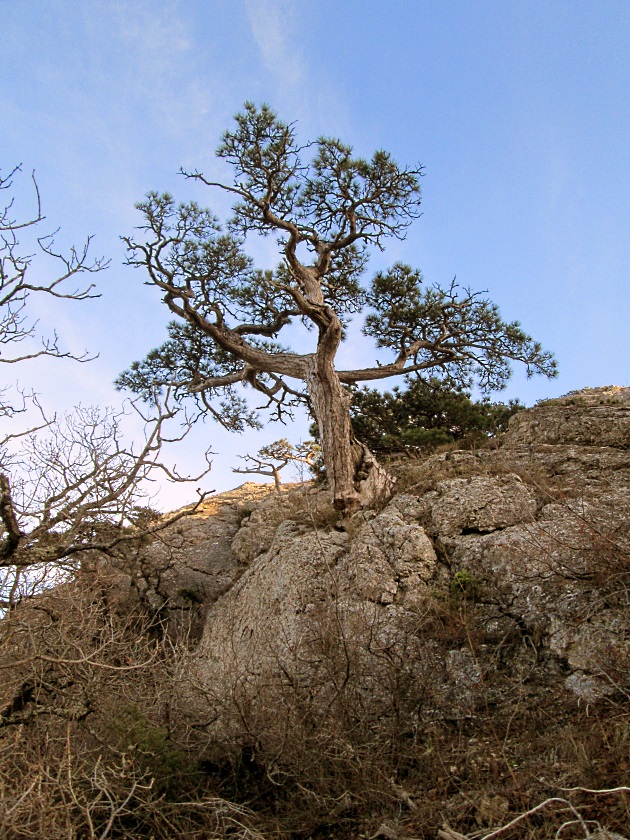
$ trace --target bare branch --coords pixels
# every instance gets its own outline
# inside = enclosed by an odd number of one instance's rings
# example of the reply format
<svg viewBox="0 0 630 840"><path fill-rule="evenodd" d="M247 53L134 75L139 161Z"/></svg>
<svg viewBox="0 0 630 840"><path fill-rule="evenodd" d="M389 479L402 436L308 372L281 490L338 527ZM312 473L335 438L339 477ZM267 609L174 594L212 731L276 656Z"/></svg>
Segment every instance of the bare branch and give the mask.
<svg viewBox="0 0 630 840"><path fill-rule="evenodd" d="M71 247L67 256L56 249L54 239L57 232L37 235L30 245L36 253L30 253L21 246L18 234L39 228L45 218L42 213L39 189L33 172L32 179L36 202L36 211L30 218L18 219L11 213L15 201L11 197L0 211L0 345L14 345L25 341L29 343L37 339L37 321L32 321L28 315L28 301L30 296L43 294L60 299L79 301L99 297L94 291L94 284L71 286L85 274L96 273L108 267L109 261L102 258L89 259L90 236L81 249ZM50 338L39 336L39 348L8 356L4 353L0 353L0 363L13 364L42 356L49 356L86 361L90 358L87 352L79 355L61 350L56 333ZM33 259L38 254L62 265L60 270L52 280L36 282L31 279L34 270ZM22 170L18 165L6 176L0 175L0 189L11 190L13 186L13 177Z"/></svg>
<svg viewBox="0 0 630 840"><path fill-rule="evenodd" d="M30 570L27 591L38 591L45 581L76 570L77 559L86 551L116 552L123 544L157 533L198 508L207 494L203 492L194 506L169 517L161 517L150 525L138 526L137 511L147 504L147 483L158 471L174 482L198 481L207 475L212 465L207 451L205 468L193 477L181 475L176 468L165 464L161 454L165 442L183 438L193 422L178 408L170 407L168 393L161 399L155 396L152 413L145 413L134 404L130 405L145 421L145 441L138 449L126 445L121 438L125 412L80 408L26 437L7 461L8 474L0 475L0 566L11 571L2 584L2 600L12 603L26 591L17 583L21 570ZM178 432L170 437L165 434L167 424L177 423Z"/></svg>

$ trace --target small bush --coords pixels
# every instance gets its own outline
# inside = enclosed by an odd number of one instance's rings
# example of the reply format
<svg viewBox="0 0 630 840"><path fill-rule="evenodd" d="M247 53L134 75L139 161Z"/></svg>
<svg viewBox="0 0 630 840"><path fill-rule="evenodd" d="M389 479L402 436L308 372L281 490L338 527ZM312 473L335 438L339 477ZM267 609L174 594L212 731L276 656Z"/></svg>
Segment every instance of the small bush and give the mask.
<svg viewBox="0 0 630 840"><path fill-rule="evenodd" d="M452 577L450 583L450 593L453 598L466 600L474 602L479 600L481 589L481 582L479 578L464 569L456 572Z"/></svg>

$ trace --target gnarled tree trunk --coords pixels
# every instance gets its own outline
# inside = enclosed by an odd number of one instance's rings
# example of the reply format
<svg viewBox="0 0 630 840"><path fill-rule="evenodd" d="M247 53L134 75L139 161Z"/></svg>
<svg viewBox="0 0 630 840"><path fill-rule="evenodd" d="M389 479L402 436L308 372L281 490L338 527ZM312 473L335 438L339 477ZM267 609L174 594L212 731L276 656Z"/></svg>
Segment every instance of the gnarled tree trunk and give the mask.
<svg viewBox="0 0 630 840"><path fill-rule="evenodd" d="M311 356L305 379L313 412L317 421L324 463L333 494L334 507L349 516L360 508L373 506L391 495L395 480L376 460L370 451L353 437L349 409L351 398L342 385L334 368L333 360L320 353Z"/></svg>

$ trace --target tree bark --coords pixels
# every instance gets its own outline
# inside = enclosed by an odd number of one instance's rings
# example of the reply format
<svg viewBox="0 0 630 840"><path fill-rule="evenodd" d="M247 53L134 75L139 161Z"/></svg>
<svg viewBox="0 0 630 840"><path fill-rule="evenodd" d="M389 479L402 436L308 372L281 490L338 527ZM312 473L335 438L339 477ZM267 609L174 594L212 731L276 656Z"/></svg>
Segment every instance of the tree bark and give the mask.
<svg viewBox="0 0 630 840"><path fill-rule="evenodd" d="M358 442L353 436L349 410L351 399L343 387L334 368L333 360L316 353L308 366L305 379L313 412L318 424L323 457L332 491L334 507L348 516L364 507L371 507L388 498L393 490L395 479L380 465L366 447Z"/></svg>
<svg viewBox="0 0 630 840"><path fill-rule="evenodd" d="M274 480L276 492L280 495L282 492L280 472L278 468L273 465L271 467L272 473Z"/></svg>
<svg viewBox="0 0 630 840"><path fill-rule="evenodd" d="M0 543L0 560L4 566L6 560L12 557L18 548L22 534L15 512L11 491L9 479L5 474L0 473L0 519L6 532L6 537Z"/></svg>

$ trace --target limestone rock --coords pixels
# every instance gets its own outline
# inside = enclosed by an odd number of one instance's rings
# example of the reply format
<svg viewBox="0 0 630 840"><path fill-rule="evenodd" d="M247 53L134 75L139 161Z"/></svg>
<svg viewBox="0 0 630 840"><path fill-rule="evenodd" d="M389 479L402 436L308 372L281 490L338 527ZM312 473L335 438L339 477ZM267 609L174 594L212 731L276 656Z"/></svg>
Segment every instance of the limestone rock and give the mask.
<svg viewBox="0 0 630 840"><path fill-rule="evenodd" d="M468 478L453 479L437 483L436 496L430 499L430 514L433 527L436 533L447 536L456 534L492 532L515 524L532 521L536 510L536 501L534 496L517 475L508 475L504 477L475 476Z"/></svg>
<svg viewBox="0 0 630 840"><path fill-rule="evenodd" d="M335 702L341 682L353 686L353 702L379 722L399 713L387 705L385 686L395 678L437 719L458 720L472 715L482 693L486 702L509 706L516 681L523 692L546 697L565 691L581 702L598 702L608 696L611 682L630 657L630 619L616 575L627 574L630 554L630 453L626 447L630 416L629 389L596 389L516 414L504 445L492 450L440 453L406 469L404 491L380 511L362 511L347 521L337 519L327 494L310 490L283 497L271 496L255 505L232 541L232 558L246 571L211 608L194 664L202 684L211 687L219 709L228 709L236 695L254 716L282 701L287 684L308 698L309 708ZM230 728L230 713L217 711L217 726ZM413 728L414 705L408 701L408 725Z"/></svg>
<svg viewBox="0 0 630 840"><path fill-rule="evenodd" d="M308 527L321 524L336 517L332 504L332 497L329 492L314 490L307 486L297 487L280 495L274 493L268 496L255 506L244 520L231 545L231 550L241 563L247 564L270 549L279 523L289 520L303 522Z"/></svg>
<svg viewBox="0 0 630 840"><path fill-rule="evenodd" d="M599 675L610 660L625 661L630 655L630 616L592 584L601 570L602 577L613 575L616 563L622 567L629 548L626 531L617 533L616 526L627 522L627 511L594 506L554 504L546 506L536 522L510 527L485 536L459 536L445 541L451 563L483 581L484 597L501 605L526 628L532 637L545 638L545 648L574 670Z"/></svg>
<svg viewBox="0 0 630 840"><path fill-rule="evenodd" d="M263 714L264 709L282 702L286 679L323 705L336 696L336 670L348 656L361 678L355 689L363 698L362 705L378 718L380 701L384 702L383 671L400 661L401 667L417 673L428 667L433 654L420 637L414 638L403 628L413 620L419 591L428 592L427 584L438 562L429 537L411 515L416 507L411 499L398 499L378 515L359 524L353 537L346 531L308 528L305 522L286 521L276 528L271 548L257 558L227 594L212 609L194 662L200 680L210 687L220 706L229 706L235 696L246 698L251 714ZM229 731L230 715L224 716L217 725Z"/></svg>
<svg viewBox="0 0 630 840"><path fill-rule="evenodd" d="M409 520L418 509L417 501L412 497L398 496L382 513L364 524L357 533L348 556L340 566L340 572L346 578L346 585L354 588L357 597L384 604L402 601L407 596L412 597L419 592L435 572L437 557L431 541L421 526Z"/></svg>
<svg viewBox="0 0 630 840"><path fill-rule="evenodd" d="M174 639L191 633L194 638L200 636L207 611L211 604L234 584L244 569L242 559L231 552L231 544L240 527L243 516L272 493L272 485L247 482L234 490L208 498L194 513L183 517L163 531L157 533L127 564L127 579L129 588L162 617Z"/></svg>
<svg viewBox="0 0 630 840"><path fill-rule="evenodd" d="M555 444L605 447L630 448L630 389L611 386L584 390L569 394L559 399L544 401L533 409L515 414L511 419L504 443L508 446Z"/></svg>

